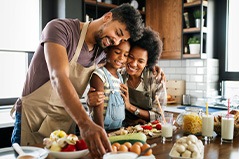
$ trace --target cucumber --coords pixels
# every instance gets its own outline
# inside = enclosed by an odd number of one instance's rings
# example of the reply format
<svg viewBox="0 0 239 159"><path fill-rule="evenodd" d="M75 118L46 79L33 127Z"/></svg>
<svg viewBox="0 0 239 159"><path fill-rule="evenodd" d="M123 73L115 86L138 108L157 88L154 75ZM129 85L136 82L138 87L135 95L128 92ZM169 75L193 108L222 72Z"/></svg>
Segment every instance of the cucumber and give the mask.
<svg viewBox="0 0 239 159"><path fill-rule="evenodd" d="M136 142L146 143L147 138L145 134L143 133L133 133L131 134L122 135L114 136L110 136L109 139L111 143L112 144L117 142L121 144L124 144L126 142L131 142L129 143L134 144Z"/></svg>

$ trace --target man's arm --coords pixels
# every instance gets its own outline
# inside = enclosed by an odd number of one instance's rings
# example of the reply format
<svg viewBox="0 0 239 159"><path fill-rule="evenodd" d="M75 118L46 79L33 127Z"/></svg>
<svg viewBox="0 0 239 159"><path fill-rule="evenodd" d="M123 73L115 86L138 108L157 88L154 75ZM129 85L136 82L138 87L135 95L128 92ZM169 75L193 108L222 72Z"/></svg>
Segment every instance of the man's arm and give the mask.
<svg viewBox="0 0 239 159"><path fill-rule="evenodd" d="M104 102L105 96L103 91L96 91L96 89L92 87L90 87L89 92L87 94L87 103L89 107L93 107L98 106Z"/></svg>
<svg viewBox="0 0 239 159"><path fill-rule="evenodd" d="M93 108L93 119L95 123L104 128L104 115L103 117L104 109L104 102L99 104L94 107ZM96 91L104 92L104 84L100 78L95 74L93 74L91 79L90 82L90 86L95 88Z"/></svg>
<svg viewBox="0 0 239 159"><path fill-rule="evenodd" d="M106 151L112 151L106 132L100 127L91 121L89 117L85 111L78 97L77 93L72 84L69 78L69 64L66 49L61 45L55 43L47 42L44 45L44 49L46 60L47 65L49 72L49 74L52 85L57 91L64 104L66 110L73 119L77 124L79 126L82 138L86 141L88 147L91 153L94 158L101 158Z"/></svg>
<svg viewBox="0 0 239 159"><path fill-rule="evenodd" d="M156 79L160 78L162 80L159 82L166 82L166 77L162 69L157 65L155 65L152 69L153 74L155 75Z"/></svg>

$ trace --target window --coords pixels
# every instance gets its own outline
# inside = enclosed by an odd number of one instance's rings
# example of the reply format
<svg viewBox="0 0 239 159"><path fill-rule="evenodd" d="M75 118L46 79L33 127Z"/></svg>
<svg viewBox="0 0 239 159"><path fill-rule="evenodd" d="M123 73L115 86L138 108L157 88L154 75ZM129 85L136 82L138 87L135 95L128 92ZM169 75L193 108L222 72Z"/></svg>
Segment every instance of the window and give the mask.
<svg viewBox="0 0 239 159"><path fill-rule="evenodd" d="M226 66L226 70L229 72L239 72L238 55L238 39L237 39L239 35L239 19L237 16L239 12L238 11L239 1L237 0L229 0L228 17L227 37L227 49Z"/></svg>
<svg viewBox="0 0 239 159"><path fill-rule="evenodd" d="M16 100L21 94L26 75L26 74L31 56L33 53L16 52L4 51L0 51L0 65L1 63L0 71L1 75L0 82L0 105L4 105L13 104Z"/></svg>
<svg viewBox="0 0 239 159"><path fill-rule="evenodd" d="M222 53L220 58L221 62L220 73L221 89L221 93L223 97L230 98L234 98L239 96L239 74L238 53L238 43L237 39L239 35L239 29L238 31L239 25L239 20L237 16L238 16L239 11L237 6L239 5L239 1L237 0L225 0L227 5L224 6L226 6L226 10L225 12L227 16L226 15L225 22L225 38L224 43L225 47L222 49Z"/></svg>
<svg viewBox="0 0 239 159"><path fill-rule="evenodd" d="M40 25L40 0L0 0L0 8L1 12L0 17L1 21L0 30L0 77L0 106L5 105L13 104L16 100L22 93L23 85L26 77L26 73L28 68L29 62L37 45L39 41Z"/></svg>
<svg viewBox="0 0 239 159"><path fill-rule="evenodd" d="M0 30L1 39L0 37L0 50L34 51L35 50L39 40L39 27L40 29L39 20L40 20L39 5L40 1L38 0L1 0L0 3L0 8L1 12L0 17L1 21Z"/></svg>

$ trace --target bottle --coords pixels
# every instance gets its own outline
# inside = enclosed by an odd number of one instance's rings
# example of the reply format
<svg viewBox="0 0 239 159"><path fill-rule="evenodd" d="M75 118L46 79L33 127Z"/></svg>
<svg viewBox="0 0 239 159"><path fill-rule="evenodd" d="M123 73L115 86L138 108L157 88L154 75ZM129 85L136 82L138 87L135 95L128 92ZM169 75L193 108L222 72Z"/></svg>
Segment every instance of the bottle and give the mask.
<svg viewBox="0 0 239 159"><path fill-rule="evenodd" d="M184 48L184 54L188 54L188 49L186 45Z"/></svg>

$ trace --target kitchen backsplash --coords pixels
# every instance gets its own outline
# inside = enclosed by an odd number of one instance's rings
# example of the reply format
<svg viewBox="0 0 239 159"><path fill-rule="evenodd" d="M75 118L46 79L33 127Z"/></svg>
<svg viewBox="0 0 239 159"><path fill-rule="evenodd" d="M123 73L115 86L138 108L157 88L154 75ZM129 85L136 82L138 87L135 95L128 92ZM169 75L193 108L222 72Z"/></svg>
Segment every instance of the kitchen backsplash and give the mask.
<svg viewBox="0 0 239 159"><path fill-rule="evenodd" d="M188 59L184 60L161 60L159 61L159 65L163 70L166 76L166 79L171 80L185 80L186 82L186 94L189 94L191 97L191 104L206 104L204 103L199 103L200 101L199 99L217 96L218 95L218 91L219 69L219 64L217 59L197 59L193 60L191 59Z"/></svg>

